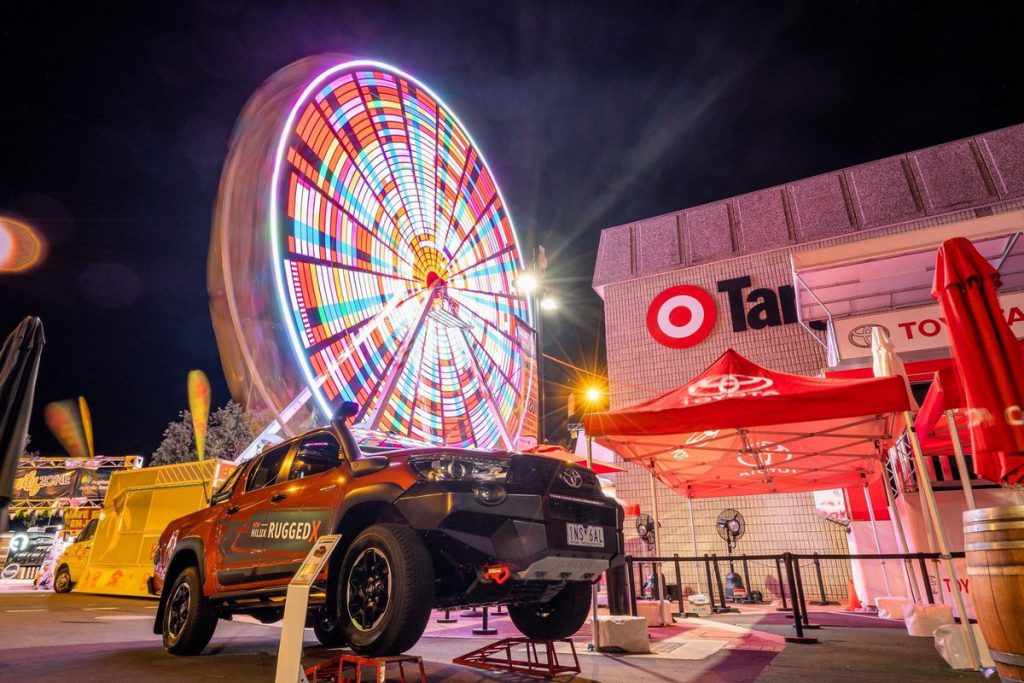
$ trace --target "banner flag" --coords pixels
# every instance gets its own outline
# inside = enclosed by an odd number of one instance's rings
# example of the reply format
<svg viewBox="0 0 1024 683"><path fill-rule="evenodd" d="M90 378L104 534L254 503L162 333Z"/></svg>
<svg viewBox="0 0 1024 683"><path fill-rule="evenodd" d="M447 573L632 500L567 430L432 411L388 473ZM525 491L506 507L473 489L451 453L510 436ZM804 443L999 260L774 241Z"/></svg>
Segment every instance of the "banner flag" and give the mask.
<svg viewBox="0 0 1024 683"><path fill-rule="evenodd" d="M95 453L93 437L93 428L91 420L91 413L85 398L79 395L78 400L79 415L89 458L95 457Z"/></svg>
<svg viewBox="0 0 1024 683"><path fill-rule="evenodd" d="M47 404L44 410L44 421L55 437L70 456L74 458L89 458L91 454L91 420L88 428L89 432L87 437L81 410L84 405L84 399L69 399Z"/></svg>
<svg viewBox="0 0 1024 683"><path fill-rule="evenodd" d="M188 375L187 381L189 408L191 412L198 460L203 460L204 456L210 406L210 386L207 376L200 370L191 370Z"/></svg>

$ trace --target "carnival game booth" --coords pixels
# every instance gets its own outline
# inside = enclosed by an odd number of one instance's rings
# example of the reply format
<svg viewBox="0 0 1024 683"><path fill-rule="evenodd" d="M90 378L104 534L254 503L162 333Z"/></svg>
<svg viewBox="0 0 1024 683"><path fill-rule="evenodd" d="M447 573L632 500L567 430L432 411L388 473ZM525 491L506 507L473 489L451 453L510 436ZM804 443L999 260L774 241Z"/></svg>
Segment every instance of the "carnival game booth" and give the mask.
<svg viewBox="0 0 1024 683"><path fill-rule="evenodd" d="M100 514L109 481L115 472L139 468L143 460L138 456L97 456L90 458L53 457L23 457L19 462L14 481L13 496L9 509L11 520L10 546L5 561L6 577L21 579L33 579L59 556L65 545Z"/></svg>

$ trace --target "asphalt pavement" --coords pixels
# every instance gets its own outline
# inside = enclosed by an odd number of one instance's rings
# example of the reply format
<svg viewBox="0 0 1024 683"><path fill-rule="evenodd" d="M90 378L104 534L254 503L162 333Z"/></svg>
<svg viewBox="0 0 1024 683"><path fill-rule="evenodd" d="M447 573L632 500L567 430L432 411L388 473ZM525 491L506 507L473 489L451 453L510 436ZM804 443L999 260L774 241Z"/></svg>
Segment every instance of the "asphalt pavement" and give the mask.
<svg viewBox="0 0 1024 683"><path fill-rule="evenodd" d="M0 591L0 682L51 681L62 683L83 683L117 681L273 681L280 626L221 620L211 645L198 657L175 657L163 652L160 636L152 633L155 601L76 594L59 595L49 592ZM586 654L582 651L590 637L577 637L582 673L574 681L685 681L776 682L815 681L846 682L982 680L980 675L950 671L935 651L930 639L909 638L901 628L856 619L853 627L826 627L815 633L823 641L816 645L776 645L788 628L781 616L747 614L687 625L686 639L662 632L659 650L684 652L687 647L712 646L703 658L625 657ZM493 639L467 636L472 623L447 629L434 625L410 653L423 656L429 681L495 681L526 680L452 665L452 659ZM306 630L304 662L307 666L328 660L341 651L321 647L310 630ZM493 619L504 635L512 632L506 617Z"/></svg>

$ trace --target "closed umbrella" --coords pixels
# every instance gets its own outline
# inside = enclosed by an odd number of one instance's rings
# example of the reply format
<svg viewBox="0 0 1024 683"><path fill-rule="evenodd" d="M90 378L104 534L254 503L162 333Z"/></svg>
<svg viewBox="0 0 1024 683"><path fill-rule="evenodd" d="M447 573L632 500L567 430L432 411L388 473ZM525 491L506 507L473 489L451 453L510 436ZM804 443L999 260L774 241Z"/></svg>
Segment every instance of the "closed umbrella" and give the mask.
<svg viewBox="0 0 1024 683"><path fill-rule="evenodd" d="M968 644L969 657L974 668L979 667L981 661L976 640L967 618L967 612L959 581L950 552L950 543L946 532L940 521L938 508L927 470L925 466L922 451L910 410L902 412L914 458L917 482L927 508L939 547L942 559L945 563L951 582L951 590L960 618L960 625ZM872 345L873 367L876 374L889 373L901 376L909 391L909 386L902 362L895 354L885 332L876 326L872 332Z"/></svg>
<svg viewBox="0 0 1024 683"><path fill-rule="evenodd" d="M19 460L24 450L39 364L44 339L42 323L37 317L26 317L6 339L0 351L0 508L1 520L6 518L4 510L11 499L15 475Z"/></svg>
<svg viewBox="0 0 1024 683"><path fill-rule="evenodd" d="M1024 483L1024 388L1021 383L1024 372L1024 360L1015 337L1002 313L996 291L1001 283L999 272L981 256L968 239L958 237L944 242L938 250L932 295L939 303L947 324L947 334L966 400L969 426L973 447L975 472L982 478L1008 485Z"/></svg>

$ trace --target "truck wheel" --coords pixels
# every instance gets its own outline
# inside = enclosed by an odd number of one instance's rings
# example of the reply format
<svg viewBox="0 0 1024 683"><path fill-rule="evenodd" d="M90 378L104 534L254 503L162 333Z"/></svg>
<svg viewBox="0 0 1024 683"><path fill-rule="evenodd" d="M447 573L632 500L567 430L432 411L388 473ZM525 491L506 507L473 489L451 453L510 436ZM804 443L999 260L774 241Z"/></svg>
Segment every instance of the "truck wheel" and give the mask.
<svg viewBox="0 0 1024 683"><path fill-rule="evenodd" d="M322 645L330 647L341 647L347 644L347 639L343 628L336 621L331 619L324 611L318 610L312 620L312 626L315 636Z"/></svg>
<svg viewBox="0 0 1024 683"><path fill-rule="evenodd" d="M423 634L433 606L434 595L433 584L434 580L432 560L423 542L412 528L393 524L376 524L360 533L346 552L338 582L339 621L350 646L355 652L367 656L379 656L399 654L413 646Z"/></svg>
<svg viewBox="0 0 1024 683"><path fill-rule="evenodd" d="M168 594L167 603L164 608L162 629L164 650L176 655L195 655L200 653L210 641L217 624L217 617L203 593L198 570L194 565L183 569L177 576Z"/></svg>
<svg viewBox="0 0 1024 683"><path fill-rule="evenodd" d="M66 565L62 565L58 570L54 578L53 588L56 593L67 593L71 592L73 585L69 569Z"/></svg>
<svg viewBox="0 0 1024 683"><path fill-rule="evenodd" d="M538 640L552 640L568 638L578 631L584 623L591 608L591 584L586 582L571 582L548 603L508 605L508 612L512 622L526 637Z"/></svg>

